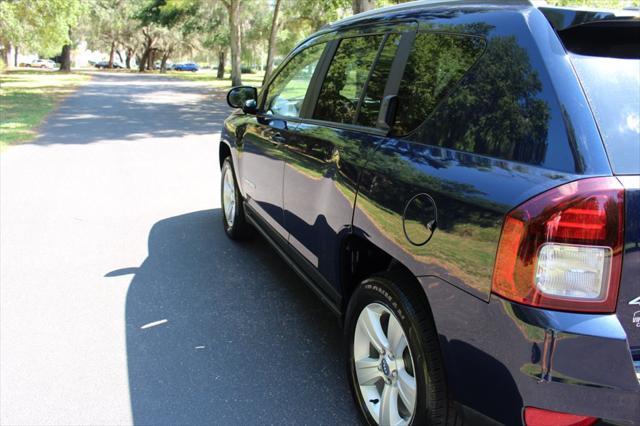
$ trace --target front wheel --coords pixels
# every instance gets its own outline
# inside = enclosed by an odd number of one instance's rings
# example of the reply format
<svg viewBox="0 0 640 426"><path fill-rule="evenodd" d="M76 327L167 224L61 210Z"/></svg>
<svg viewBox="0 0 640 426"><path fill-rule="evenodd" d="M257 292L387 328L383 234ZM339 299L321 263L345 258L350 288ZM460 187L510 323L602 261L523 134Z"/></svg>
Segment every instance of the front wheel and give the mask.
<svg viewBox="0 0 640 426"><path fill-rule="evenodd" d="M242 200L236 181L232 163L231 157L227 157L224 161L221 171L221 204L223 212L222 217L224 228L227 235L233 240L248 237L251 233L250 225L246 222Z"/></svg>
<svg viewBox="0 0 640 426"><path fill-rule="evenodd" d="M390 272L367 279L355 290L347 309L344 338L348 356L348 371L352 392L362 415L368 425L447 425L447 402L443 364L436 331L429 308L416 293L416 283L406 279L404 274Z"/></svg>

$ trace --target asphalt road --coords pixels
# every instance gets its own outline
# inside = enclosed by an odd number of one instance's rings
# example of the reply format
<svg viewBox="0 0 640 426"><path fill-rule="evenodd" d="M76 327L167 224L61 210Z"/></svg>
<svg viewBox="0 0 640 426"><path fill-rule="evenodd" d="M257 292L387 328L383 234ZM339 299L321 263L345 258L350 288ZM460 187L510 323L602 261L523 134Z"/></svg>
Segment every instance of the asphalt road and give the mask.
<svg viewBox="0 0 640 426"><path fill-rule="evenodd" d="M222 95L195 83L152 76L97 73L91 82L65 101L40 129L40 136L32 143L11 148L0 154L0 424L15 424L156 424L220 424L227 425L280 424L358 424L356 413L348 389L340 346L341 332L338 321L262 239L240 244L229 241L222 231L217 154L220 124L229 111Z"/></svg>

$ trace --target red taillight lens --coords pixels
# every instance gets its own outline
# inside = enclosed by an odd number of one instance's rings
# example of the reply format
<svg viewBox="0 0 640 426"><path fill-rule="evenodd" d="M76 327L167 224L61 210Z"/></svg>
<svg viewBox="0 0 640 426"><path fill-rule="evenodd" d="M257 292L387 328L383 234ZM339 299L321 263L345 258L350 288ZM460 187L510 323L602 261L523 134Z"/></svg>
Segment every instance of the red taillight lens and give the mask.
<svg viewBox="0 0 640 426"><path fill-rule="evenodd" d="M583 416L558 412L540 409L533 407L525 407L524 414L525 426L590 426L596 423L598 419L593 417Z"/></svg>
<svg viewBox="0 0 640 426"><path fill-rule="evenodd" d="M526 202L509 213L504 222L494 270L492 291L499 296L527 305L562 310L590 312L615 312L622 263L624 188L614 176L579 180L550 190Z"/></svg>

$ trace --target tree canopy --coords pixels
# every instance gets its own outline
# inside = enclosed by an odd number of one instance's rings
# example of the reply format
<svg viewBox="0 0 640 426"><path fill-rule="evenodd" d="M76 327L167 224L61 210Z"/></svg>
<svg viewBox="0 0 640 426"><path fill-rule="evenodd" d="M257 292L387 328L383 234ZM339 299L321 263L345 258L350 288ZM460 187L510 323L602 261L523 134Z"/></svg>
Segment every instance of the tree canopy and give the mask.
<svg viewBox="0 0 640 426"><path fill-rule="evenodd" d="M168 61L197 60L217 64L219 79L224 76L229 61L233 83L241 84L241 73L264 67L267 73L301 40L332 21L376 7L381 7L403 2L408 0L0 0L0 45L5 63L9 64L9 51L17 49L47 57L54 56L63 46L63 62L70 62L70 50L83 40L90 49L108 54L110 67L116 60L125 63L128 69L136 62L140 71L152 70L159 60L163 71ZM546 0L550 4L565 6L573 5L612 8L640 4L640 0Z"/></svg>

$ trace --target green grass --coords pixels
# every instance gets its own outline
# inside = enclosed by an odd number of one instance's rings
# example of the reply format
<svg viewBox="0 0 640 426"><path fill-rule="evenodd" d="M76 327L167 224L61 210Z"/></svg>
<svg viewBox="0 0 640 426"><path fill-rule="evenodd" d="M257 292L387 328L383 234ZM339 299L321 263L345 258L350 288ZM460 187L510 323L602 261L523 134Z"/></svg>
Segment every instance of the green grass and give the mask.
<svg viewBox="0 0 640 426"><path fill-rule="evenodd" d="M201 82L207 83L209 87L228 90L232 87L230 78L226 74L224 79L216 79L216 70L202 70L195 73L194 72L178 71L169 71L164 75L190 81ZM250 86L260 87L265 73L259 72L260 73L246 74L242 74L242 84Z"/></svg>
<svg viewBox="0 0 640 426"><path fill-rule="evenodd" d="M74 92L79 85L90 79L89 75L40 71L12 71L7 73L0 74L0 151L12 145L29 141L37 134L35 130L62 99Z"/></svg>

